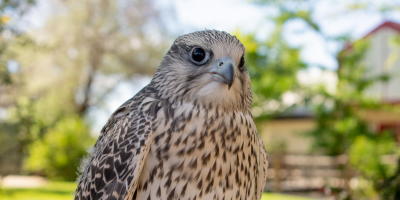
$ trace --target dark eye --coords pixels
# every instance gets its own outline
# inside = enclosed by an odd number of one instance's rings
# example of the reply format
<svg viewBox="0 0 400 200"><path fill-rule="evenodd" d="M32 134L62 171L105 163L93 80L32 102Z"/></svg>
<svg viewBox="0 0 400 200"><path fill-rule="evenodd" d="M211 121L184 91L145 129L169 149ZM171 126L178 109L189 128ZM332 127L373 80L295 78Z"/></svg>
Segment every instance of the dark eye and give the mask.
<svg viewBox="0 0 400 200"><path fill-rule="evenodd" d="M201 48L195 47L197 48L192 49L191 54L191 59L193 63L197 65L201 65L207 62L208 58L209 57L207 52Z"/></svg>
<svg viewBox="0 0 400 200"><path fill-rule="evenodd" d="M239 68L242 68L243 67L245 63L245 59L243 55L240 61Z"/></svg>
<svg viewBox="0 0 400 200"><path fill-rule="evenodd" d="M206 55L205 51L203 49L199 48L195 48L192 52L192 58L194 61L199 62L203 61Z"/></svg>

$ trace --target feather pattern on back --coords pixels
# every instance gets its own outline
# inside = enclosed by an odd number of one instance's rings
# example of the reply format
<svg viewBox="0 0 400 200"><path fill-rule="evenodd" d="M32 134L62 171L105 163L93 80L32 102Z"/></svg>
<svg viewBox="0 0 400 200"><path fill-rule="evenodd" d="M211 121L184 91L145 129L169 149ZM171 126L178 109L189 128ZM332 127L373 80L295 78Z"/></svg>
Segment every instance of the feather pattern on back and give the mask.
<svg viewBox="0 0 400 200"><path fill-rule="evenodd" d="M112 115L104 128L98 140L95 145L94 150L80 178L78 187L76 191L75 199L124 199L128 196L134 196L129 192L131 188L135 188L146 157L153 139L152 121L148 114L144 113L138 108L140 104L145 98L136 96L123 105Z"/></svg>

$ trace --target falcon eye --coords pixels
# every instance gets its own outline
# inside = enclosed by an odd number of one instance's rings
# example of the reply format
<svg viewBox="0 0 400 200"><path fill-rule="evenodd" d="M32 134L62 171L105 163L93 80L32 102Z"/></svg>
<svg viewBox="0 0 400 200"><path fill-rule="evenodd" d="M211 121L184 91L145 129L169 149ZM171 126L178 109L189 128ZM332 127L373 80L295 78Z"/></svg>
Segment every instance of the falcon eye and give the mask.
<svg viewBox="0 0 400 200"><path fill-rule="evenodd" d="M192 52L192 59L197 62L200 62L204 60L205 56L205 51L203 49L199 48L195 48Z"/></svg>
<svg viewBox="0 0 400 200"><path fill-rule="evenodd" d="M244 56L242 56L240 61L239 68L242 68L244 66L245 60Z"/></svg>
<svg viewBox="0 0 400 200"><path fill-rule="evenodd" d="M206 61L207 63L208 57L208 53L204 50L201 48L194 48L193 50L192 48L191 54L191 58L192 62L198 65L201 65L205 63Z"/></svg>

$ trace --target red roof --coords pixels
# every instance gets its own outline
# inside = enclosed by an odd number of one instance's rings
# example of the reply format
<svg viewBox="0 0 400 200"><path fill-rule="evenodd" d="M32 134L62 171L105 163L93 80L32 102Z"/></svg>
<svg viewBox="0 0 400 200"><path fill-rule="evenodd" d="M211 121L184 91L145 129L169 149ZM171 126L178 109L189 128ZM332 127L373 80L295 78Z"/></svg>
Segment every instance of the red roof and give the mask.
<svg viewBox="0 0 400 200"><path fill-rule="evenodd" d="M379 29L386 28L390 28L400 33L400 24L394 22L388 21L384 21L384 22L369 32L363 37L361 38L366 38L378 31ZM343 51L346 51L352 49L353 44L352 43L347 43L343 49Z"/></svg>
<svg viewBox="0 0 400 200"><path fill-rule="evenodd" d="M388 21L383 22L381 25L380 25L371 31L362 38L364 38L369 36L376 32L378 30L382 28L390 28L400 33L400 24L394 22Z"/></svg>

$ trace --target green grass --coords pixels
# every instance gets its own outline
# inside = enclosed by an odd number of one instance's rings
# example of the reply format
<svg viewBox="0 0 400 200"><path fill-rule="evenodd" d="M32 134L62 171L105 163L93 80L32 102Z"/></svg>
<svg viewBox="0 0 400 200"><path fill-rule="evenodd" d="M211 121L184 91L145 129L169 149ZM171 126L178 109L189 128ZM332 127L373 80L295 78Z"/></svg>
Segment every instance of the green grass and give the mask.
<svg viewBox="0 0 400 200"><path fill-rule="evenodd" d="M72 182L49 182L45 187L28 189L8 188L0 188L0 199L3 200L28 200L26 199L33 200L72 200L73 198L72 194L76 188L76 184ZM307 198L290 196L291 195L285 195L273 193L264 193L261 200L312 200Z"/></svg>
<svg viewBox="0 0 400 200"><path fill-rule="evenodd" d="M262 200L311 200L313 199L303 197L299 197L290 195L286 195L274 193L264 193L261 199Z"/></svg>
<svg viewBox="0 0 400 200"><path fill-rule="evenodd" d="M50 182L44 187L28 189L8 188L0 188L0 199L3 200L28 200L26 199L33 200L73 200L73 193L76 188L76 184L72 182Z"/></svg>

